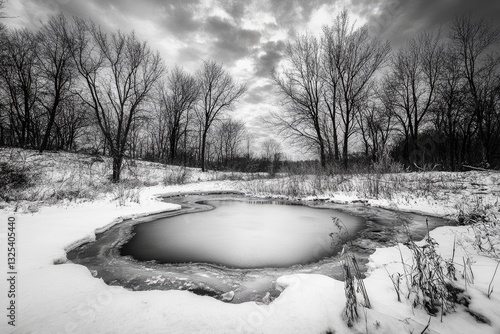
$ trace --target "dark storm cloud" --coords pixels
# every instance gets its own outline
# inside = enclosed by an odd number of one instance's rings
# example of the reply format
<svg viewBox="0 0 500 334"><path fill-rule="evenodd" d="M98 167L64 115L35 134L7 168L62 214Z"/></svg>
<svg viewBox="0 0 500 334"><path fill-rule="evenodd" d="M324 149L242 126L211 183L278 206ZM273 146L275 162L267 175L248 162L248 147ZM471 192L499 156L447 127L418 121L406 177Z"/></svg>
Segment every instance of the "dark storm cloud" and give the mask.
<svg viewBox="0 0 500 334"><path fill-rule="evenodd" d="M27 0L24 4L30 2L41 8L45 8L49 12L61 11L70 16L90 17L99 24L106 26L112 23L125 30L133 28L141 33L141 26L130 26L128 18L151 21L161 32L178 39L181 43L190 43L190 47L200 49L191 51L180 49L179 54L188 56L190 61L194 58L200 58L194 56L192 51L198 51L199 55L207 56L226 63L233 63L239 59L251 54L260 41L261 33L255 30L241 28L240 23L246 12L246 2L225 0L218 3L229 16L229 19L213 16L207 16L200 12L200 0L172 0L168 1L150 0L140 2L131 0L85 1L68 0L64 3L56 6L49 6L56 1L42 0ZM203 39L203 43L195 43L195 36Z"/></svg>
<svg viewBox="0 0 500 334"><path fill-rule="evenodd" d="M135 29L140 36L143 31L140 21L144 21L154 28L142 36L146 39L160 43L153 46L166 49L167 63L175 63L192 67L202 59L212 58L230 67L236 64L239 59L251 58L254 65L254 73L256 77L268 77L271 70L280 62L286 38L295 34L305 27L316 10L340 10L345 8L352 14L366 19L373 34L389 39L395 47L425 29L431 29L447 23L453 15L471 9L480 10L500 18L500 0L481 0L472 2L467 0L314 0L310 1L290 0L218 0L207 7L207 3L200 0L147 0L143 1L131 0L90 0L86 1L70 0L17 0L29 18L24 20L26 25L32 25L39 20L35 13L47 13L61 11L70 16L77 16L91 18L97 23L112 29L119 28L125 31ZM248 25L248 17L262 12L272 19L256 26ZM210 11L215 7L222 9L226 13L218 17ZM280 36L283 40L269 39L275 32L286 32ZM325 3L330 7L322 7Z"/></svg>
<svg viewBox="0 0 500 334"><path fill-rule="evenodd" d="M298 26L310 20L312 14L324 4L344 6L350 11L368 19L368 21L375 33L382 33L390 39L402 40L424 28L433 27L449 20L451 16L462 11L472 9L486 12L499 18L500 8L500 1L496 0L354 0L347 1L323 0L302 1L298 0L271 0L262 2L260 6L274 16L279 27L293 33ZM148 0L144 1L128 0L109 0L105 1L93 0L86 1L70 0L59 1L53 0L23 0L22 4L31 11L30 15L35 16L36 7L50 11L60 10L70 15L89 17L105 25L111 20L121 17L125 25L127 16L155 22L164 32L185 40L190 33L199 33L215 24L199 12L200 0ZM246 35L246 31L239 32L236 28L247 13L252 1L236 0L221 0L214 2L226 11L235 26L228 26L229 31L214 29L210 32L217 41L213 46L221 50L226 58L239 57L258 42L257 33ZM228 38L236 38L236 45L232 47Z"/></svg>
<svg viewBox="0 0 500 334"><path fill-rule="evenodd" d="M283 56L283 51L285 47L285 43L282 41L271 41L264 43L260 46L259 51L261 51L260 55L255 57L255 75L262 77L269 77L271 72L277 65Z"/></svg>
<svg viewBox="0 0 500 334"><path fill-rule="evenodd" d="M246 10L247 5L251 2L250 1L240 0L223 0L225 1L221 1L221 5L230 16L238 23L240 19L244 17Z"/></svg>
<svg viewBox="0 0 500 334"><path fill-rule="evenodd" d="M248 56L259 42L261 35L261 33L255 30L244 29L229 21L216 16L207 18L204 31L208 33L214 40L212 53L213 57L219 57L223 62L231 61Z"/></svg>
<svg viewBox="0 0 500 334"><path fill-rule="evenodd" d="M453 16L471 11L481 14L485 14L494 17L498 21L500 18L500 1L496 0L479 0L473 1L461 0L369 0L369 1L353 0L353 6L359 10L360 14L368 19L368 25L372 28L372 32L393 41L396 45L415 36L415 35L424 30L433 29L441 26L445 26L449 23Z"/></svg>

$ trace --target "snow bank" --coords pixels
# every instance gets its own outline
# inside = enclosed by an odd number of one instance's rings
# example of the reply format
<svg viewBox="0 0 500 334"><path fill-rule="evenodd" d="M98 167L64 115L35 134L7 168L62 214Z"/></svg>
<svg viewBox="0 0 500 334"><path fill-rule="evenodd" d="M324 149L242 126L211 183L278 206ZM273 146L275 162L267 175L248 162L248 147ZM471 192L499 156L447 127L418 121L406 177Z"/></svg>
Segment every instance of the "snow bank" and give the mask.
<svg viewBox="0 0 500 334"><path fill-rule="evenodd" d="M122 219L146 213L177 209L179 206L154 200L153 193L172 192L175 188L152 187L141 193L141 204L132 203L122 208L113 202L104 200L96 202L45 207L35 214L16 214L18 230L18 262L19 266L17 327L13 328L2 321L0 333L101 333L105 332L120 333L225 333L284 332L288 333L321 332L326 328L334 326L341 328L345 327L339 316L343 303L343 284L321 275L297 275L280 278L279 283L285 289L284 293L270 305L259 305L255 303L227 304L212 298L200 296L184 291L152 291L132 292L120 287L106 285L102 280L94 278L85 267L68 263L54 266L54 261L65 257L65 249L83 240L92 240L95 236L94 232ZM1 219L5 221L10 214L3 211ZM4 229L1 235L3 244L6 239Z"/></svg>
<svg viewBox="0 0 500 334"><path fill-rule="evenodd" d="M53 265L54 261L65 258L65 249L83 240L93 240L95 231L120 221L125 217L167 210L175 210L179 206L155 200L154 195L167 192L233 189L232 182L210 182L182 186L145 188L141 191L140 204L132 203L122 208L108 198L91 203L67 204L42 208L35 214L17 214L19 251L18 312L17 325L14 329L3 321L0 325L0 333L205 333L324 333L328 331L338 333L368 332L373 333L420 333L427 325L430 317L421 309L412 309L407 301L398 302L388 275L402 270L401 253L405 262L410 263L410 251L404 246L379 249L370 257L370 273L365 283L373 308L368 310L359 307L360 319L352 330L347 327L341 316L345 301L343 283L322 275L304 274L280 277L276 283L285 290L269 305L253 303L228 304L209 297L200 296L184 291L128 291L121 287L106 285L102 280L94 278L85 267L73 264ZM459 265L466 256L472 256L475 282L466 289L471 298L470 309L488 318L492 325L478 323L462 306L458 306L456 313L446 315L441 323L439 318L431 318L429 333L497 333L500 326L500 293L495 290L489 299L486 294L496 262L480 255L464 243L456 249L455 262ZM472 236L464 227L443 227L433 231L432 235L439 244L443 258L451 258L453 240ZM2 222L1 247L5 250L6 230ZM458 284L465 284L459 273L464 269L457 265ZM0 219L3 223L11 213L2 211ZM500 286L500 274L492 281L495 287ZM6 273L4 260L1 267Z"/></svg>
<svg viewBox="0 0 500 334"><path fill-rule="evenodd" d="M442 322L440 317L431 317L422 309L412 309L410 303L401 295L402 302L397 302L397 297L389 276L395 273L404 273L402 261L407 264L413 264L411 252L407 247L401 244L393 247L378 249L370 256L369 275L365 282L375 312L369 310L368 315L380 322L380 330L386 322L385 330L375 332L393 333L413 331L419 333L425 328L430 318L430 323L429 327L432 333L498 333L500 328L500 293L494 291L490 298L486 297L487 290L495 270L496 262L492 259L480 255L471 247L470 238L474 237L473 233L466 227L461 227L441 227L434 230L429 235L438 242L439 252L443 259L450 259L454 256L457 280L456 285L464 289L464 294L470 296L470 304L468 310L462 305L456 305L456 312L445 315ZM469 257L473 260L472 269L474 276L474 283L466 285L463 275L464 271L463 260ZM468 311L482 315L491 321L491 325L478 322ZM495 286L500 286L500 276L496 275L492 283ZM403 278L401 285L406 284ZM391 329L386 328L390 324Z"/></svg>

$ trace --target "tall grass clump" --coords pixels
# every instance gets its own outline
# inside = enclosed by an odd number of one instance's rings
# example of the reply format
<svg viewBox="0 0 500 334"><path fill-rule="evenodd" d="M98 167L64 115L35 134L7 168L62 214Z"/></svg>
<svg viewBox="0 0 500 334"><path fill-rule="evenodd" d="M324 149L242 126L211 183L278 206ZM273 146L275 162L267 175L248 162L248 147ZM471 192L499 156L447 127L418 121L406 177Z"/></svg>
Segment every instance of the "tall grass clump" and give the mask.
<svg viewBox="0 0 500 334"><path fill-rule="evenodd" d="M360 292L363 297L363 301L361 304L363 308L371 308L371 304L366 290L361 272L355 256L343 246L341 254L341 264L343 272L344 282L344 288L346 300L346 304L342 314L343 319L347 322L348 327L352 327L359 317L358 308L358 300L357 293ZM337 229L337 234L341 241L349 238L349 233L344 223L337 217L333 217L332 220ZM331 233L330 236L332 239L332 247L335 247L335 233Z"/></svg>
<svg viewBox="0 0 500 334"><path fill-rule="evenodd" d="M163 179L163 183L166 185L181 185L186 183L190 181L191 175L190 171L187 168L183 167L170 166L170 167L166 169L164 175Z"/></svg>
<svg viewBox="0 0 500 334"><path fill-rule="evenodd" d="M453 263L449 261L445 261L436 250L438 243L432 238L428 234L423 245L419 246L410 238L407 244L412 253L413 263L410 267L409 276L409 289L407 298L411 300L413 307L422 306L429 315L436 316L440 310L442 316L455 310L456 293L457 289L450 279L451 273L455 271Z"/></svg>
<svg viewBox="0 0 500 334"><path fill-rule="evenodd" d="M458 224L469 226L473 232L474 238L471 245L482 255L490 258L497 262L487 289L486 296L490 299L494 289L493 282L498 270L500 263L500 221L495 213L495 206L498 206L498 199L496 205L489 204L485 204L480 196L466 203L460 203L458 206L459 211L458 218ZM471 259L468 258L466 263L464 259L464 268ZM465 268L463 272L469 273Z"/></svg>
<svg viewBox="0 0 500 334"><path fill-rule="evenodd" d="M342 259L342 266L344 278L344 288L346 299L346 305L343 312L343 317L347 323L348 327L352 327L359 317L358 310L358 301L357 292L361 293L363 297L362 307L367 308L371 308L371 305L357 261L354 255L343 248L341 257Z"/></svg>
<svg viewBox="0 0 500 334"><path fill-rule="evenodd" d="M117 184L114 188L112 192L113 196L113 199L116 200L119 206L124 206L128 203L140 203L140 196L139 198L140 193L139 189L135 188L130 188L123 184Z"/></svg>
<svg viewBox="0 0 500 334"><path fill-rule="evenodd" d="M438 244L428 233L424 240L417 244L412 238L406 224L408 240L405 244L411 252L411 263L405 263L400 249L403 273L395 273L389 276L393 284L399 302L403 295L411 304L413 308L422 307L430 316L437 316L440 311L441 315L441 321L444 315L455 311L455 307L457 303L462 303L467 298L461 294L465 291L458 287L455 282L457 280L455 275L454 252L452 259L447 260L443 259L437 251ZM406 285L406 291L402 288ZM406 284L402 285L403 280Z"/></svg>
<svg viewBox="0 0 500 334"><path fill-rule="evenodd" d="M458 205L459 212L457 221L459 225L465 225L470 227L474 235L473 246L483 255L491 258L497 261L500 261L500 222L495 212L495 205L484 203L482 197L477 197L469 202Z"/></svg>

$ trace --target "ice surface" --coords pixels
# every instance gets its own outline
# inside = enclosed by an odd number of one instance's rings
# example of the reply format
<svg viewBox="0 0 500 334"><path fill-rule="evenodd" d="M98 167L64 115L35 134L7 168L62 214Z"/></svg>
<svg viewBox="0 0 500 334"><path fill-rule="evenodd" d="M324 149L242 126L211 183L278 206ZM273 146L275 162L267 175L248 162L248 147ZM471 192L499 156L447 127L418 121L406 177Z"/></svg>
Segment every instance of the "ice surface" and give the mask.
<svg viewBox="0 0 500 334"><path fill-rule="evenodd" d="M240 303L248 301L269 302L281 294L276 282L280 276L301 273L315 273L342 280L343 276L339 258L335 253L345 245L356 255L362 271L366 270L367 257L378 247L396 244L404 236L403 221L407 222L411 233L416 237L424 235L427 230L425 223L426 216L398 213L378 208L353 205L342 205L324 202L310 203L315 208L302 205L287 205L288 201L258 200L239 195L199 195L169 197L167 201L183 206L180 211L125 221L98 235L96 241L85 244L69 252L68 257L72 262L82 264L110 285L119 285L132 290L188 290L200 295L206 295L223 300L223 295L233 291L232 303ZM156 257L144 258L142 262L120 252L120 247L135 237L142 237L138 231L146 227L146 238L134 246L141 250L146 250ZM332 217L339 218L350 233L347 240L339 240L338 228L332 221ZM431 228L445 224L445 220L434 218L429 220ZM246 261L246 268L235 261ZM278 241L266 239L267 233ZM205 203L215 204L216 209L209 211L212 207ZM219 238L219 234L224 234L226 238ZM177 251L173 246L181 247ZM240 266L231 265L230 261ZM165 256L163 260L158 255Z"/></svg>
<svg viewBox="0 0 500 334"><path fill-rule="evenodd" d="M130 255L137 260L146 261L154 260L161 263L181 263L192 262L213 263L233 268L287 267L292 265L311 263L333 255L338 251L341 242L338 229L332 221L333 217L340 219L349 233L353 235L362 226L362 219L331 209L316 209L300 205L281 205L256 203L240 201L210 201L206 204L214 206L214 210L161 219L153 222L136 225L133 230L134 236L122 249L122 255Z"/></svg>

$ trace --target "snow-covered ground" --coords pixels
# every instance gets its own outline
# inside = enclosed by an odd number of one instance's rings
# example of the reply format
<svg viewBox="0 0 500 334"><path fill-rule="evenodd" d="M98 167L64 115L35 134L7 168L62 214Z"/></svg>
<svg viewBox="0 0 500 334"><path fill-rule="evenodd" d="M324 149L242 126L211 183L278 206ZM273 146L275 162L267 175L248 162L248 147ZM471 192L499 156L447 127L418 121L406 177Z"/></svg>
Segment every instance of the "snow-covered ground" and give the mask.
<svg viewBox="0 0 500 334"><path fill-rule="evenodd" d="M371 310L358 306L360 319L349 329L341 315L345 304L344 283L322 275L304 274L280 277L277 282L284 290L279 297L269 304L246 303L240 304L228 304L207 296L200 296L184 291L129 291L120 287L107 285L99 279L94 278L86 267L69 263L61 264L65 258L65 250L84 240L92 240L97 232L128 217L179 208L175 205L157 201L155 194L215 190L241 190L267 196L280 194L264 190L247 182L283 182L278 180L232 181L211 180L180 185L155 185L135 190L134 196L119 197L113 191L99 195L94 201L62 200L47 203L26 201L17 206L5 202L1 214L0 249L6 250L8 217L16 217L18 233L18 256L17 315L15 327L9 326L5 314L0 325L0 333L328 333L422 333L426 327L428 333L500 333L500 327L500 279L500 273L494 276L496 261L472 248L473 233L469 227L441 227L431 232L431 236L439 243L438 250L444 260L453 258L456 266L457 285L470 302L468 308L457 304L456 311L443 316L431 317L420 307L414 308L404 295L399 303L390 275L405 272L402 262L412 264L411 251L405 246L378 249L370 258L370 273L364 281L372 306ZM354 176L349 180L351 188L312 194L307 199L321 198L339 202L362 201L366 204L438 215L454 215L485 203L491 206L491 212L498 213L499 174L471 172L462 174L456 173L404 174L395 177L407 178L407 191L400 189L389 196L369 197L356 190L353 184L362 182L363 176ZM2 281L2 309L7 313L7 282L5 277ZM411 182L418 182L419 178L431 188L422 190L422 183L411 192ZM190 181L204 180L202 174L193 169ZM486 318L490 324L479 323L470 313ZM1 269L6 274L6 257L3 257ZM474 276L473 283L470 279L471 269ZM36 205L36 210L29 209L30 205ZM267 190L277 189L268 185ZM402 281L402 293L406 289ZM470 260L471 266L463 265ZM493 286L493 292L487 296Z"/></svg>

